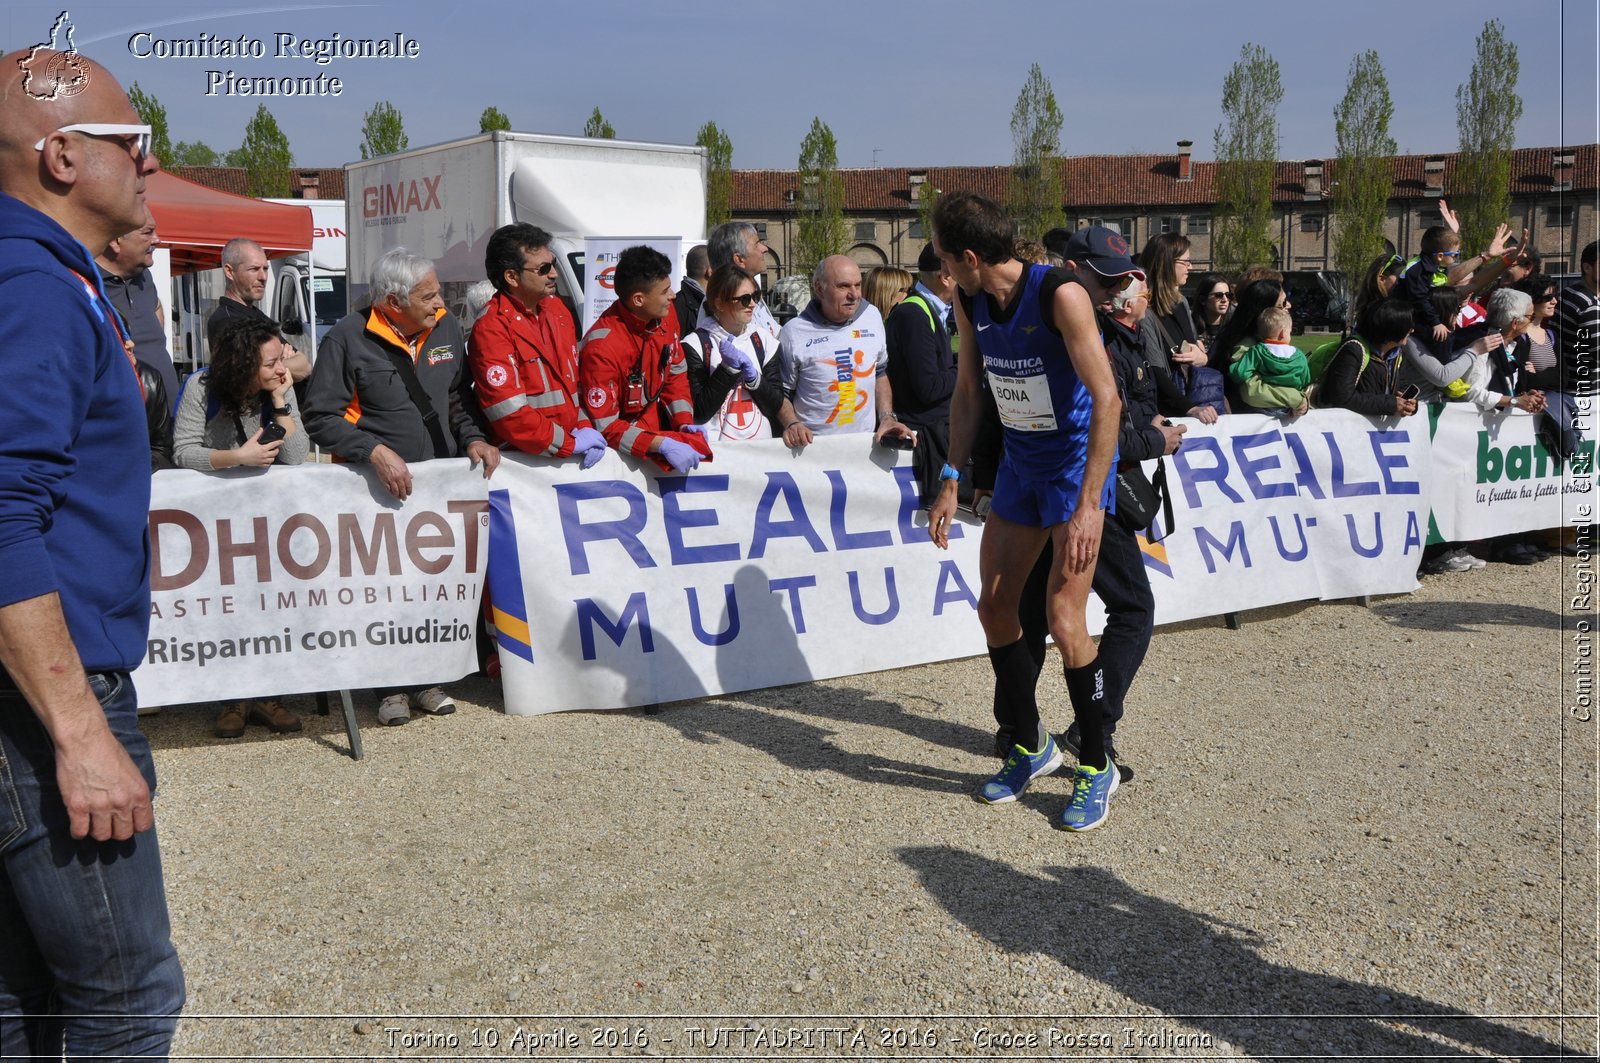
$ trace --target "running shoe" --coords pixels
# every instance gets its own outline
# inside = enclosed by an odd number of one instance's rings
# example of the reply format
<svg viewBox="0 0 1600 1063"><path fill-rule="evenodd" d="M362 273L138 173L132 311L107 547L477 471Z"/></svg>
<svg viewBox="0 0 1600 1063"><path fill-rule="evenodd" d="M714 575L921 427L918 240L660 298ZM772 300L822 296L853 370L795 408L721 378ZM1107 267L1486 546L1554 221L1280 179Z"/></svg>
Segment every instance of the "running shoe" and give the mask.
<svg viewBox="0 0 1600 1063"><path fill-rule="evenodd" d="M1062 764L1062 756L1053 738L1047 735L1044 747L1037 753L1028 751L1020 745L1014 745L999 773L984 783L976 795L979 801L990 804L1008 803L1017 800L1034 778L1051 773Z"/></svg>
<svg viewBox="0 0 1600 1063"><path fill-rule="evenodd" d="M1113 761L1108 758L1106 767L1098 770L1081 763L1075 774L1073 796L1062 813L1057 824L1059 829L1076 832L1091 830L1101 826L1108 817L1110 796L1119 786L1119 774Z"/></svg>

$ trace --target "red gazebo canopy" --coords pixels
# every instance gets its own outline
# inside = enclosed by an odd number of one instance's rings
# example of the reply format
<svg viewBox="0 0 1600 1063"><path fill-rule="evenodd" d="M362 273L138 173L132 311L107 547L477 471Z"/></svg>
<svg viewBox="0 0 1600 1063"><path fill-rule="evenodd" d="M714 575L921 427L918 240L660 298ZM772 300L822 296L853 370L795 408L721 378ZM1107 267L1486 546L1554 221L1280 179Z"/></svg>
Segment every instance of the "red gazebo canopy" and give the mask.
<svg viewBox="0 0 1600 1063"><path fill-rule="evenodd" d="M163 171L146 177L146 200L154 216L161 245L171 251L171 273L178 274L219 267L222 247L232 238L250 238L262 246L269 258L310 252L313 232L312 213L309 207L270 203L209 188Z"/></svg>

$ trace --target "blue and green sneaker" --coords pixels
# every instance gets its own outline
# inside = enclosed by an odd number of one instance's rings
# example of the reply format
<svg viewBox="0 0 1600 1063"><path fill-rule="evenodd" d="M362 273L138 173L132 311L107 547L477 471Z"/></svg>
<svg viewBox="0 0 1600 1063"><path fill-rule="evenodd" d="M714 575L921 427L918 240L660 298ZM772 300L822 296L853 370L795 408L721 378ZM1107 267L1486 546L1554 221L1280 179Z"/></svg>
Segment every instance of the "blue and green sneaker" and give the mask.
<svg viewBox="0 0 1600 1063"><path fill-rule="evenodd" d="M1095 829L1107 821L1110 796L1119 786L1119 773L1115 764L1108 755L1105 769L1097 769L1080 764L1075 773L1073 795L1068 805L1062 812L1057 825L1059 829L1077 832Z"/></svg>
<svg viewBox="0 0 1600 1063"><path fill-rule="evenodd" d="M983 785L975 796L979 801L989 804L1012 803L1022 794L1033 779L1054 772L1062 763L1061 753L1053 738L1047 735L1043 748L1035 754L1020 745L1013 746L1000 771Z"/></svg>

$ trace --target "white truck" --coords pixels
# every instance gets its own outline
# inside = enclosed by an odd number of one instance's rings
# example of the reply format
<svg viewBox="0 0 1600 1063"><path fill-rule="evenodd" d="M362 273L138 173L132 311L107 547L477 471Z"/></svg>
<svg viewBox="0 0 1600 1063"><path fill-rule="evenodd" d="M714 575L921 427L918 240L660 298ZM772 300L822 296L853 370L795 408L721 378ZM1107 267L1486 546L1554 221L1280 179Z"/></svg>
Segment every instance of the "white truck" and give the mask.
<svg viewBox="0 0 1600 1063"><path fill-rule="evenodd" d="M313 223L313 245L310 253L269 260L268 283L259 307L279 324L292 344L312 358L322 337L348 310L346 255L346 203L340 200L269 199L273 202L311 208ZM205 325L227 286L222 268L171 277L169 325L173 355L181 373L209 364ZM158 251L157 267L151 269L160 282L159 268L166 262L165 251Z"/></svg>
<svg viewBox="0 0 1600 1063"><path fill-rule="evenodd" d="M313 349L327 332L348 310L347 274L346 203L342 200L271 199L267 201L311 208L313 218L313 246L310 254L272 260L268 290L262 301L262 309L276 320L292 340L304 335ZM305 322L314 322L314 337L310 335Z"/></svg>
<svg viewBox="0 0 1600 1063"><path fill-rule="evenodd" d="M586 282L585 241L589 238L671 238L682 242L673 277L676 286L688 249L704 240L707 158L702 147L506 132L494 132L345 165L350 307L364 303L373 262L384 252L399 245L434 260L447 306L460 313L468 286L485 279L485 247L492 232L506 224L525 221L550 232L558 266L558 293L570 303L580 324Z"/></svg>

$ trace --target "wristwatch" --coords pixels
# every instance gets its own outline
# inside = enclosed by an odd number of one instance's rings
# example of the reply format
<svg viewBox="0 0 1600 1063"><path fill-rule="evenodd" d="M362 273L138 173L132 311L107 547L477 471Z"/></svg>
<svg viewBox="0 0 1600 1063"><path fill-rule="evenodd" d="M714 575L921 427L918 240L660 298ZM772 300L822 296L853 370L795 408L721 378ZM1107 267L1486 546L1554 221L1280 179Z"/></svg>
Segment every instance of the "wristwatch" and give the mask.
<svg viewBox="0 0 1600 1063"><path fill-rule="evenodd" d="M273 407L271 411L275 416L289 416L292 412L290 407L286 405L281 407Z"/></svg>
<svg viewBox="0 0 1600 1063"><path fill-rule="evenodd" d="M942 467L939 474L939 479L941 482L950 480L959 481L961 477L961 472L946 462Z"/></svg>

